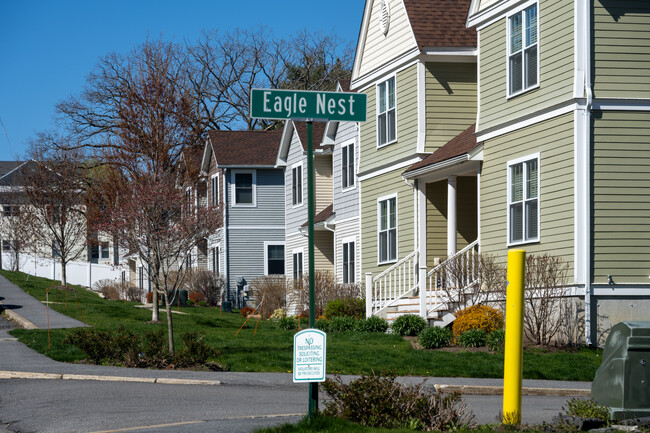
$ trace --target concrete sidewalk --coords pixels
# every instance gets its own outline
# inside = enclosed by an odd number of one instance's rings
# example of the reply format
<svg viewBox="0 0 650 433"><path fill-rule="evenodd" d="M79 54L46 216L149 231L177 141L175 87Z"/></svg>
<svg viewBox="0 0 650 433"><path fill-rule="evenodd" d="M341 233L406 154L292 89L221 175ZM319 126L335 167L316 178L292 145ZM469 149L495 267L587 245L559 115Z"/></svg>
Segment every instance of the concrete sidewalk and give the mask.
<svg viewBox="0 0 650 433"><path fill-rule="evenodd" d="M94 380L115 381L132 381L148 383L195 385L217 385L222 384L268 386L294 386L291 373L261 373L207 372L168 370L155 370L61 363L38 353L19 342L8 333L12 325L0 317L0 379ZM47 329L48 324L46 305L27 294L20 288L0 276L0 305L19 326L28 327L30 323L36 328ZM458 391L464 394L479 395L501 395L503 379L401 377L400 381L406 383L424 383L445 391ZM576 382L533 380L523 380L524 395L582 396L587 398L590 394L591 382ZM83 323L49 309L49 328L61 328L82 327ZM354 376L344 376L344 380L351 381Z"/></svg>

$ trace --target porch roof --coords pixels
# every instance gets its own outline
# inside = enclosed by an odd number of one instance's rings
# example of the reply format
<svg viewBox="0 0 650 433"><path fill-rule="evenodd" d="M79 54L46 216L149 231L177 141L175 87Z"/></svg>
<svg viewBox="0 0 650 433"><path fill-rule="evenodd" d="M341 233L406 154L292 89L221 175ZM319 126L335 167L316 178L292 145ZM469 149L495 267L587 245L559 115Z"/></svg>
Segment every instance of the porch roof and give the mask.
<svg viewBox="0 0 650 433"><path fill-rule="evenodd" d="M410 166L403 174L404 177L414 177L418 175L431 170L435 170L435 165L442 162L464 155L470 154L472 150L478 147L480 143L477 143L475 133L475 123L431 154L422 160Z"/></svg>
<svg viewBox="0 0 650 433"><path fill-rule="evenodd" d="M314 217L314 225L321 224L319 223L324 223L336 214L333 211L333 204L330 204L325 208L317 214ZM302 227L307 227L308 225L308 221L303 224L302 223Z"/></svg>

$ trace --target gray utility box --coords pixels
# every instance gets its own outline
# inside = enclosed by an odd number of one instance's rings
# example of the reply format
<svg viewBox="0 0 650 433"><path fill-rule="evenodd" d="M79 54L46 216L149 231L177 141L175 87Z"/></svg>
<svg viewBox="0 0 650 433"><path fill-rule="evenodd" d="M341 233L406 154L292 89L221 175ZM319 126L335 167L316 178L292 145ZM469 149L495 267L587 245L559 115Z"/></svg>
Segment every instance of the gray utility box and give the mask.
<svg viewBox="0 0 650 433"><path fill-rule="evenodd" d="M649 384L650 374L650 322L644 321L632 321L617 323L611 330L605 345L602 364L597 371L592 386L591 395L594 400L610 407L610 415L612 419L624 419L650 416L650 388Z"/></svg>

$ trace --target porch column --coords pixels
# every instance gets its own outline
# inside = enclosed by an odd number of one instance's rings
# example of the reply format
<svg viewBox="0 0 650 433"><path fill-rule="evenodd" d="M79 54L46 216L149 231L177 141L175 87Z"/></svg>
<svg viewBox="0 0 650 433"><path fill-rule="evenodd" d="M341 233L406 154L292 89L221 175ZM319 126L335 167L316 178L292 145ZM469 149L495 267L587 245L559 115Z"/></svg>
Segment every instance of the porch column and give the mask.
<svg viewBox="0 0 650 433"><path fill-rule="evenodd" d="M366 300L366 318L372 317L373 294L372 273L365 273L365 278Z"/></svg>
<svg viewBox="0 0 650 433"><path fill-rule="evenodd" d="M448 176L448 183L447 206L447 255L450 256L454 255L457 251L457 176Z"/></svg>
<svg viewBox="0 0 650 433"><path fill-rule="evenodd" d="M417 195L418 201L417 206L418 216L417 214L418 228L418 247L419 253L418 264L418 286L420 306L420 316L426 319L426 315L427 271L427 236L426 213L427 198L426 197L426 183L421 179L417 181Z"/></svg>

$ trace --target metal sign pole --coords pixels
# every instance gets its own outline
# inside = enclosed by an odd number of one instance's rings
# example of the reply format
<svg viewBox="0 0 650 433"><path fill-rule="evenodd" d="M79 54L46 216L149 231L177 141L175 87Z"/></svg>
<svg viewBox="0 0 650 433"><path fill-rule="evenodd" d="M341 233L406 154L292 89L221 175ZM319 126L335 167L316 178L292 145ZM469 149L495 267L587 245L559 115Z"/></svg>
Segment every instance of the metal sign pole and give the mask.
<svg viewBox="0 0 650 433"><path fill-rule="evenodd" d="M307 159L308 191L308 258L309 298L309 328L315 328L315 281L314 242L314 218L315 214L314 185L313 148L313 122L309 119L306 124L307 130ZM318 382L309 382L309 402L308 419L311 421L318 412Z"/></svg>

